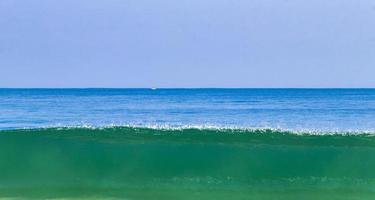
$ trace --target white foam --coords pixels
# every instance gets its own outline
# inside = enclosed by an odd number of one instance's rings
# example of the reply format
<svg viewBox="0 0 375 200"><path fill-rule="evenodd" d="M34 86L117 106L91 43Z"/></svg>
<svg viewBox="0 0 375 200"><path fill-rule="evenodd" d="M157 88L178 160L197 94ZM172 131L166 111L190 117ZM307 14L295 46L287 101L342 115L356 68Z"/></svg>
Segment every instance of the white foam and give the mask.
<svg viewBox="0 0 375 200"><path fill-rule="evenodd" d="M375 136L375 130L353 130L329 129L325 130L315 129L302 129L304 128L297 129L274 127L267 126L259 127L238 126L232 125L203 124L163 124L151 123L147 124L129 123L115 123L96 125L88 123L79 123L74 125L67 125L57 124L39 127L25 127L22 129L45 129L54 128L62 130L63 129L72 129L76 128L93 129L121 128L143 128L159 130L183 130L188 129L209 130L226 131L230 130L235 131L254 132L256 131L262 133L262 132L267 133L270 131L284 133L300 135L362 135Z"/></svg>

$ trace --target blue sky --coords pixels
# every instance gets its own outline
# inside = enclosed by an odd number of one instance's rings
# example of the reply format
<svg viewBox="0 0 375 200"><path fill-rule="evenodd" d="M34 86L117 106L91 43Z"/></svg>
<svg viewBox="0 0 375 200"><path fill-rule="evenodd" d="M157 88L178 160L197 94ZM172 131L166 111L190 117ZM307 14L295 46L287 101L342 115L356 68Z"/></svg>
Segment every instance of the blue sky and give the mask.
<svg viewBox="0 0 375 200"><path fill-rule="evenodd" d="M290 0L162 0L153 1L135 0L66 0L62 1L40 0L0 0L0 87L375 87L375 0L316 0L312 1Z"/></svg>

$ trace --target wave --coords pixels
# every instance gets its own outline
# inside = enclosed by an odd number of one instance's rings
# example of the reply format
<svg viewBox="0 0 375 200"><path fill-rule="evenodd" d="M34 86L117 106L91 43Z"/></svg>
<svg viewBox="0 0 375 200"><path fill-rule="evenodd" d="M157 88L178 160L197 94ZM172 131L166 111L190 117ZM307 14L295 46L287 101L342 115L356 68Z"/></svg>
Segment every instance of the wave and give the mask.
<svg viewBox="0 0 375 200"><path fill-rule="evenodd" d="M80 198L84 195L93 195L97 198L164 199L224 199L245 199L249 196L256 196L262 199L298 199L309 196L310 199L347 199L348 194L354 195L354 199L371 199L375 194L375 138L372 132L297 132L273 129L249 129L206 127L143 127L123 126L98 128L82 127L61 127L30 129L4 130L0 132L0 197L32 197L36 199L55 198Z"/></svg>
<svg viewBox="0 0 375 200"><path fill-rule="evenodd" d="M193 126L175 127L167 126L157 126L141 127L127 126L95 127L83 126L81 127L62 127L40 128L27 129L5 130L0 131L0 134L4 134L21 135L25 134L29 135L41 135L53 137L68 138L72 138L84 140L93 140L103 142L130 143L141 142L141 143L150 142L196 143L219 144L255 145L259 144L277 145L318 146L375 146L375 136L374 132L358 131L337 132L309 131L295 131L276 129L236 128L221 127Z"/></svg>

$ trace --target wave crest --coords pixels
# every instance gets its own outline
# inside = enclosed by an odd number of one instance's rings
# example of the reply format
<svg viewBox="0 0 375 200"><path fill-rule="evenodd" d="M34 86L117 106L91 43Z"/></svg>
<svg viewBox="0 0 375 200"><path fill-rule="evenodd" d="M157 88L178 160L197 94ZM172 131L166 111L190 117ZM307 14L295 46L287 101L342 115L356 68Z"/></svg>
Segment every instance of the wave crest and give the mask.
<svg viewBox="0 0 375 200"><path fill-rule="evenodd" d="M124 126L113 126L111 127L63 127L24 129L0 131L2 134L43 136L64 138L65 139L72 138L86 140L93 140L101 142L128 143L144 143L149 142L182 144L186 143L209 144L264 145L322 146L375 146L375 134L371 132L327 132L301 131L299 132L286 130L261 128L263 129L249 128L213 127L146 127Z"/></svg>

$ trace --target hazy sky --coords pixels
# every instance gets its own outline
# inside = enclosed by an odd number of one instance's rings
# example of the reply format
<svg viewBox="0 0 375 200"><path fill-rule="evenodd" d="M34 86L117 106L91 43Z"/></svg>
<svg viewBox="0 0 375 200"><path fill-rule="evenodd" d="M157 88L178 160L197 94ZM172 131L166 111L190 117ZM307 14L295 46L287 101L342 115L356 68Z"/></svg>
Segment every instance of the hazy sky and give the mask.
<svg viewBox="0 0 375 200"><path fill-rule="evenodd" d="M0 87L375 87L375 1L371 0L147 0L63 0L59 1L47 0L0 0Z"/></svg>

